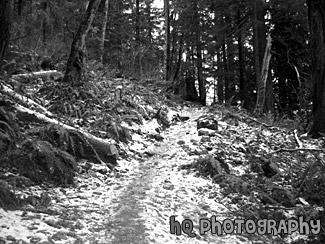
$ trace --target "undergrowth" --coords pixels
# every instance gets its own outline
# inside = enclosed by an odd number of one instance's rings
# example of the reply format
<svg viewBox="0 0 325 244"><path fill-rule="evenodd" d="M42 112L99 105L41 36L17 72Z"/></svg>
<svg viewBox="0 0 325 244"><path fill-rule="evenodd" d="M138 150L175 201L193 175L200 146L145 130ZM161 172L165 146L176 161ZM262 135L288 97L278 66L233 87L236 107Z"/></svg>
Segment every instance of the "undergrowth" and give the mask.
<svg viewBox="0 0 325 244"><path fill-rule="evenodd" d="M183 168L194 168L201 177L208 177L222 188L221 192L240 208L234 213L239 217L256 220L265 219L281 220L296 219L300 217L307 221L312 220L321 220L320 234L316 236L312 234L305 238L301 238L296 242L290 241L290 243L324 243L325 237L325 210L325 175L324 144L324 139L312 140L299 136L304 132L300 124L301 120L297 117L292 119L284 118L277 120L269 115L259 118L253 118L247 113L234 108L230 109L220 105L210 109L211 116L218 119L220 128L216 137L212 137L208 146L210 151L208 156L204 156ZM281 234L273 238L275 243L287 242L291 239L290 235Z"/></svg>
<svg viewBox="0 0 325 244"><path fill-rule="evenodd" d="M44 80L23 84L24 88L18 91L23 95L31 98L52 113L53 117L61 123L77 128L82 128L95 136L105 139L113 143L128 143L132 138L131 133L125 125L137 124L142 125L145 120L149 120L155 117L165 126L169 126L166 120L166 111L160 109L165 103L173 106L177 104L168 99L165 93L169 84L151 80L131 80L123 78L117 79L111 79L112 73L107 69L95 62L90 64L86 69L82 87L73 87L63 82L61 78L54 80ZM64 186L74 184L74 177L78 171L78 161L84 159L93 163L108 163L110 168L116 166L116 155L111 156L105 148L101 148L95 141L88 141L84 135L76 130L67 129L59 124L51 124L47 125L37 122L21 122L16 116L14 105L18 101L2 96L0 100L0 170L3 174L0 179L6 182L7 172L31 180L32 184L40 184L47 183ZM10 183L8 187L3 187L0 183L0 207L18 206L18 199L16 202ZM111 145L109 151L118 155L117 149ZM93 147L99 146L99 151Z"/></svg>

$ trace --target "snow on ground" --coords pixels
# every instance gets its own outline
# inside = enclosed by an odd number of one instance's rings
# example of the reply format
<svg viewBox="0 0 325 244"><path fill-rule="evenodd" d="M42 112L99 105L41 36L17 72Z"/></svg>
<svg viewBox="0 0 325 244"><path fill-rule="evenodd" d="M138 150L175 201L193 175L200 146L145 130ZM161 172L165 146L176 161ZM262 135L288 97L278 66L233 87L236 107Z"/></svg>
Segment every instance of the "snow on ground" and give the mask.
<svg viewBox="0 0 325 244"><path fill-rule="evenodd" d="M179 166L189 164L199 156L195 154L189 154L188 151L193 151L193 142L199 141L195 120L205 111L196 109L186 111L191 120L184 122L180 122L161 134L165 139L161 142L141 137L135 135L126 159L121 159L116 171L112 172L104 165L90 165L85 162L81 164L82 172L76 178L76 186L67 188L42 186L43 194L40 198L40 187L31 187L20 192L36 197L33 203L31 199L31 205L24 210L16 211L5 211L0 208L0 243L108 243L253 243L244 236L228 235L220 236L209 234L191 238L185 233L179 236L170 233L169 217L174 216L180 223L185 219L193 220L195 233L198 233L198 222L200 218L215 216L220 220L226 219L236 207L220 194L220 189L207 178L196 177L193 171L180 170ZM157 124L152 122L141 129L153 132Z"/></svg>

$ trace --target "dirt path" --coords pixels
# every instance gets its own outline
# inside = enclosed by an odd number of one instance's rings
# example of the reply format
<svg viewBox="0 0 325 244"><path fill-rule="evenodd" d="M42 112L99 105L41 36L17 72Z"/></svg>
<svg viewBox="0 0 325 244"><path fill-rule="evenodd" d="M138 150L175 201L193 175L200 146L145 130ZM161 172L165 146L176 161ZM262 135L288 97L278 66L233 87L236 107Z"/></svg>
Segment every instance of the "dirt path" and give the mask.
<svg viewBox="0 0 325 244"><path fill-rule="evenodd" d="M45 211L20 211L0 212L1 227L0 232L0 243L71 243L75 244L90 243L116 244L147 243L252 243L243 236L229 235L218 236L210 234L198 235L199 219L214 216L220 221L228 217L233 218L229 213L234 210L234 204L229 204L229 200L223 197L217 184L213 184L211 180L195 176L196 172L180 169L180 166L193 162L198 156L190 153L193 145L199 146L195 120L206 111L188 107L181 115L189 115L190 120L178 123L162 133L165 140L160 142L144 140L139 143L135 140L132 145L134 154L129 160L120 160L116 175L108 174L100 166L92 165L89 168L85 167L87 172L79 175L76 180L76 186L69 188L52 188L36 187L26 190L27 195L39 195L45 191L51 197L51 204L45 208ZM185 219L193 220L193 233L197 234L193 238L184 233L179 236L170 233L170 216L175 216L175 220L180 223ZM138 153L139 145L152 156ZM16 242L22 239L26 242Z"/></svg>
<svg viewBox="0 0 325 244"><path fill-rule="evenodd" d="M112 200L112 208L108 209L110 217L110 226L112 241L107 243L216 243L238 243L243 242L248 243L246 239L242 237L237 237L229 235L220 237L216 235L207 234L202 236L198 234L198 224L200 218L215 216L221 220L227 217L226 213L230 211L223 203L223 199L218 200L214 197L218 195L218 187L209 180L195 177L195 173L179 169L179 166L191 163L197 156L190 156L184 149L184 145L188 144L192 141L197 139L196 120L202 114L202 110L195 110L190 115L190 120L172 127L163 133L165 140L160 143L156 143L152 150L154 156L141 162L121 162L121 169L129 167L126 174L120 176L124 179L126 184L120 189ZM169 216L174 216L180 222L187 218L192 220L194 224L194 231L197 237L191 238L184 232L180 237L170 233Z"/></svg>

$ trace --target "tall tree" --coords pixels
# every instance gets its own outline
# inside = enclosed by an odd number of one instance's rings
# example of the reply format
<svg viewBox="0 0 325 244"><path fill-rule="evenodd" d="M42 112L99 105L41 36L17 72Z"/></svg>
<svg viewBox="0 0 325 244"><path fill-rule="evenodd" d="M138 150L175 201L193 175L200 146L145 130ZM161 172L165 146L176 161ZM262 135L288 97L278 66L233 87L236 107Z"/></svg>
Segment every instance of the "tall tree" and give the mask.
<svg viewBox="0 0 325 244"><path fill-rule="evenodd" d="M237 10L237 25L238 31L237 33L238 49L239 77L240 98L242 104L246 109L249 101L248 96L247 85L245 84L244 75L244 49L243 32L242 27L243 29L243 23L242 16L240 8L242 7L241 4Z"/></svg>
<svg viewBox="0 0 325 244"><path fill-rule="evenodd" d="M3 61L6 50L7 49L10 38L11 15L11 0L0 0L0 68L2 65Z"/></svg>
<svg viewBox="0 0 325 244"><path fill-rule="evenodd" d="M223 61L222 57L222 53L220 49L217 52L217 65L218 69L217 78L217 91L218 103L222 104L224 101L224 74L223 76L224 65L222 61Z"/></svg>
<svg viewBox="0 0 325 244"><path fill-rule="evenodd" d="M191 11L190 15L192 15L193 23L194 21L193 26L192 35L193 33L195 40L194 38L193 46L196 47L192 49L196 49L196 71L199 88L199 100L202 105L206 105L206 82L204 77L203 76L203 49L201 31L201 20L200 15L201 10L199 5L199 1L195 0L191 0Z"/></svg>
<svg viewBox="0 0 325 244"><path fill-rule="evenodd" d="M48 4L47 0L43 0L42 5L43 14L42 29L42 36L43 46L45 47L47 46L48 32L48 25L49 27L48 21Z"/></svg>
<svg viewBox="0 0 325 244"><path fill-rule="evenodd" d="M170 28L170 11L169 0L164 0L164 5L165 23L165 45L166 43L165 52L165 79L168 80L170 79L171 67L171 55L170 51L171 47Z"/></svg>
<svg viewBox="0 0 325 244"><path fill-rule="evenodd" d="M103 65L104 55L104 47L106 34L106 30L108 17L109 4L109 0L103 0L105 1L104 16L102 27L102 36L100 44L100 60Z"/></svg>
<svg viewBox="0 0 325 244"><path fill-rule="evenodd" d="M317 137L325 134L325 68L325 0L307 0L309 20L310 26L310 43L312 58L312 80L314 84L313 97L313 124L310 133L313 137Z"/></svg>
<svg viewBox="0 0 325 244"><path fill-rule="evenodd" d="M81 83L82 74L84 69L85 44L86 38L98 8L99 4L101 0L90 0L87 9L86 13L80 24L75 37L74 38L72 43L70 55L68 60L65 74L64 78L64 82L67 82L74 86L75 85L80 85Z"/></svg>
<svg viewBox="0 0 325 244"><path fill-rule="evenodd" d="M276 94L276 101L278 112L290 115L295 111L306 108L310 102L307 98L309 92L310 82L308 82L311 68L310 59L310 52L306 40L308 37L308 9L305 5L306 0L272 0L270 7L270 21L273 27L271 31L272 39L272 53L271 68L273 72L272 78L277 81L273 83L274 87L274 94ZM304 102L300 102L302 98Z"/></svg>
<svg viewBox="0 0 325 244"><path fill-rule="evenodd" d="M257 93L257 98L255 112L258 114L266 112L273 110L273 104L272 99L273 95L272 92L272 80L268 75L269 71L268 67L269 63L269 57L265 55L267 54L266 45L266 38L265 13L265 0L255 0L254 3L254 39L254 51L255 73ZM264 69L267 68L267 70Z"/></svg>

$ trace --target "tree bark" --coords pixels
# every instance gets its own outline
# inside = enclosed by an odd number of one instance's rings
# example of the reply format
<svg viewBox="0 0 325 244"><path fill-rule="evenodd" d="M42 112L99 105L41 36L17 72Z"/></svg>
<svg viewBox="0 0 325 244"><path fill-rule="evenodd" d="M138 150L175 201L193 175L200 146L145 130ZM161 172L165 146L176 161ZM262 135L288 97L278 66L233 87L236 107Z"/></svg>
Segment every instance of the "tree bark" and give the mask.
<svg viewBox="0 0 325 244"><path fill-rule="evenodd" d="M72 43L70 54L67 64L66 70L64 78L64 82L70 83L73 86L77 86L82 84L81 77L82 79L82 75L84 68L85 44L85 40L90 28L98 8L99 4L101 0L90 0L87 9L86 14L81 23L76 34Z"/></svg>
<svg viewBox="0 0 325 244"><path fill-rule="evenodd" d="M267 83L269 71L269 66L271 55L270 50L271 52L271 37L269 34L266 47L262 65L261 67L261 71L260 80L258 84L257 99L255 111L255 114L259 115L263 113L266 104L267 88Z"/></svg>
<svg viewBox="0 0 325 244"><path fill-rule="evenodd" d="M109 2L109 0L105 0L105 1L104 18L102 26L102 36L100 46L100 60L103 65L104 57L104 50L105 42L106 30L108 18Z"/></svg>
<svg viewBox="0 0 325 244"><path fill-rule="evenodd" d="M197 36L197 75L199 87L199 99L201 104L205 106L206 104L206 84L205 80L203 76L203 65L202 54L202 50L200 38L200 31L198 31Z"/></svg>
<svg viewBox="0 0 325 244"><path fill-rule="evenodd" d="M203 76L203 59L202 55L203 55L202 51L201 34L200 17L199 13L198 4L195 0L192 4L194 4L193 8L194 12L195 24L195 30L196 50L196 60L197 76L199 88L199 100L201 104L205 106L206 104L206 82L204 77Z"/></svg>
<svg viewBox="0 0 325 244"><path fill-rule="evenodd" d="M170 32L170 16L169 18L170 11L169 4L169 0L164 0L164 4L165 20L165 41L166 45L165 52L165 79L168 80L170 79L171 67L171 59L170 48L171 43Z"/></svg>
<svg viewBox="0 0 325 244"><path fill-rule="evenodd" d="M244 44L242 36L243 35L242 30L241 17L241 13L240 9L238 9L237 14L237 21L238 27L239 29L237 38L238 40L238 49L239 75L239 83L240 93L241 105L245 108L247 108L246 105L248 102L248 95L247 86L245 85L244 76L244 56L243 52L244 48Z"/></svg>
<svg viewBox="0 0 325 244"><path fill-rule="evenodd" d="M147 35L148 43L151 44L153 39L153 31L151 17L152 8L151 5L151 0L147 0L145 1L146 5L145 10L146 11L147 19L148 23L146 24L148 25L147 30Z"/></svg>
<svg viewBox="0 0 325 244"><path fill-rule="evenodd" d="M226 40L224 40L224 42L222 46L223 59L224 83L224 100L227 101L228 101L230 97L229 94L229 79L228 62L227 57L226 44Z"/></svg>
<svg viewBox="0 0 325 244"><path fill-rule="evenodd" d="M42 10L44 11L43 16L44 14L42 22L42 39L43 45L46 49L47 44L48 28L48 20L46 14L47 16L48 9L48 5L47 0L43 0L42 5Z"/></svg>
<svg viewBox="0 0 325 244"><path fill-rule="evenodd" d="M273 111L273 98L272 79L268 79L265 81L262 80L269 75L264 75L262 69L265 68L264 57L265 52L266 48L266 36L265 17L264 19L265 11L264 7L265 3L265 0L254 0L254 17L255 21L254 30L254 53L255 71L256 83L257 97L255 109L255 112L262 113ZM257 94L261 92L264 94ZM259 103L263 102L263 104Z"/></svg>
<svg viewBox="0 0 325 244"><path fill-rule="evenodd" d="M224 80L225 76L222 74L224 73L223 71L222 54L220 50L218 50L217 55L218 72L217 79L217 92L218 102L219 104L223 104L224 102Z"/></svg>
<svg viewBox="0 0 325 244"><path fill-rule="evenodd" d="M7 49L10 38L10 33L11 21L12 15L11 17L12 12L11 7L11 0L0 0L0 73L4 58L5 54L5 53Z"/></svg>
<svg viewBox="0 0 325 244"><path fill-rule="evenodd" d="M17 9L18 18L19 17L23 16L22 15L24 5L23 0L18 0L17 6L18 4Z"/></svg>
<svg viewBox="0 0 325 244"><path fill-rule="evenodd" d="M140 0L136 0L135 13L135 36L136 46L135 53L136 51L135 58L135 66L140 78L142 77L142 60L141 41L141 32L140 27L141 23L140 22Z"/></svg>
<svg viewBox="0 0 325 244"><path fill-rule="evenodd" d="M178 56L177 64L175 72L173 79L173 80L177 80L179 78L182 62L183 47L184 43L184 34L182 33L179 41L179 45Z"/></svg>
<svg viewBox="0 0 325 244"><path fill-rule="evenodd" d="M313 93L313 122L312 127L309 133L312 137L317 137L321 136L325 134L325 67L325 1L321 0L307 0L309 20L310 32L310 42L312 62L312 69Z"/></svg>

